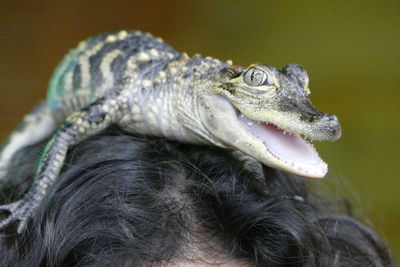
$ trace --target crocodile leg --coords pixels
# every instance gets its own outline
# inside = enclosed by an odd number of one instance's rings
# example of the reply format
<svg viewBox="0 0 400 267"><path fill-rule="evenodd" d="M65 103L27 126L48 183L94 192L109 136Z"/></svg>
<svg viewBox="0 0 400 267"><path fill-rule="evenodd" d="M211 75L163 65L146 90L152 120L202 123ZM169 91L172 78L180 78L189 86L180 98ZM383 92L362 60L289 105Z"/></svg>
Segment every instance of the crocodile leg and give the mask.
<svg viewBox="0 0 400 267"><path fill-rule="evenodd" d="M32 215L37 209L51 187L55 182L58 176L69 148L85 139L98 133L106 128L112 123L116 122L122 115L126 98L119 98L115 95L106 98L102 98L68 117L62 126L58 128L54 135L47 144L37 170L34 181L30 190L21 200L5 205L0 206L0 210L7 210L11 213L7 218L0 222L0 231L12 223L18 220L18 233L22 233L25 229L28 221Z"/></svg>
<svg viewBox="0 0 400 267"><path fill-rule="evenodd" d="M252 157L242 152L237 150L232 150L231 155L242 163L242 167L247 171L248 171L254 175L253 180L257 181L262 187L266 186L264 170L263 169L263 165L259 161Z"/></svg>
<svg viewBox="0 0 400 267"><path fill-rule="evenodd" d="M43 101L33 108L33 110L23 118L23 120L6 141L5 141L0 150L0 180L5 177L8 168L12 159L16 152L25 147L36 143L42 140L48 136L57 128L57 124L54 118L54 113L47 105L45 101Z"/></svg>

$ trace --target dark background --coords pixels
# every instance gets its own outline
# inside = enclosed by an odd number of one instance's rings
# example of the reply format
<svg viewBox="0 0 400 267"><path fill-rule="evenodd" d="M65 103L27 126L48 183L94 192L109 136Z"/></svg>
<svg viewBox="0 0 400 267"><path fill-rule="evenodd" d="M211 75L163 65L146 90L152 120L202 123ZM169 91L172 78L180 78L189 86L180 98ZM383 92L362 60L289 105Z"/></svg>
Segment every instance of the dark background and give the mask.
<svg viewBox="0 0 400 267"><path fill-rule="evenodd" d="M370 218L363 222L374 226L389 243L395 255L400 255L400 200L399 159L400 143L399 139L400 117L399 85L400 33L400 1L317 1L142 1L35 1L15 1L1 0L0 8L0 138L4 139L32 105L45 97L48 80L54 68L68 50L72 48L81 40L98 33L118 29L139 29L161 37L180 51L185 51L190 55L199 53L224 60L231 59L236 63L246 66L257 61L278 67L291 63L300 63L308 70L311 81L312 101L321 110L339 115L343 128L343 137L337 143L317 143L321 155L330 165L330 174L323 180L314 182L336 194L352 199L358 216Z"/></svg>

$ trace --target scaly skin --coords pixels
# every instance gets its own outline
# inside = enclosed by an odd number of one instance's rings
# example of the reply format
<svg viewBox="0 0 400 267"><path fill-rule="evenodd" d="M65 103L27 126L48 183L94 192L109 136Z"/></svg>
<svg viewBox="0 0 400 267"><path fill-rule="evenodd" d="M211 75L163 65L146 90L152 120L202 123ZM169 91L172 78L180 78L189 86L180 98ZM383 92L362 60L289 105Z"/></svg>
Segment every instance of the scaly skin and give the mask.
<svg viewBox="0 0 400 267"><path fill-rule="evenodd" d="M30 191L19 201L0 207L12 213L0 223L0 231L15 221L19 221L18 232L22 232L26 227L28 220L36 210L57 178L68 150L72 146L114 124L130 132L163 137L189 143L203 143L238 150L249 156L238 156L246 160L254 158L269 166L310 177L323 177L327 171L326 166L307 145L299 144L298 137L283 137L282 130L259 122L268 122L292 134L302 134L310 139L325 140L337 140L340 136L340 126L336 117L316 110L309 101L308 76L299 65L289 65L280 70L261 64L255 64L246 68L199 55L189 58L186 54L178 53L160 39L138 32L120 31L94 37L82 42L64 58L53 74L48 91L47 103L42 103L25 117L20 127L15 130L4 145L0 157L0 175L4 176L14 154L22 148L54 134L48 143L41 159ZM279 138L273 142L259 136L262 132L268 132L271 139ZM293 150L293 155L286 153L291 144L301 147ZM282 150L280 146L287 142L288 147ZM298 160L297 155L308 160Z"/></svg>

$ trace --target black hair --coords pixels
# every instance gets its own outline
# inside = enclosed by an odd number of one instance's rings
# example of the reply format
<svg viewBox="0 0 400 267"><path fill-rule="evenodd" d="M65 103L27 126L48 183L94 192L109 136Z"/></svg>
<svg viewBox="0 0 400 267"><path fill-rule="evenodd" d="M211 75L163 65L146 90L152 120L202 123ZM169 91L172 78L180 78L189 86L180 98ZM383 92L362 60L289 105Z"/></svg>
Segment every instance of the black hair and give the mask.
<svg viewBox="0 0 400 267"><path fill-rule="evenodd" d="M242 168L242 164L225 150L213 147L181 144L168 140L128 135L116 129L111 129L76 146L70 150L59 178L48 194L23 234L16 236L16 229L12 227L2 234L0 246L0 266L152 266L169 264L173 265L179 262L228 262L234 258L245 264L259 266L391 266L392 262L389 251L374 232L347 215L332 215L327 209L326 201L319 198L309 187L307 179L285 173L268 167L264 167L265 183L257 183L252 173ZM29 187L45 141L26 149L17 156L2 189L2 203L19 199Z"/></svg>

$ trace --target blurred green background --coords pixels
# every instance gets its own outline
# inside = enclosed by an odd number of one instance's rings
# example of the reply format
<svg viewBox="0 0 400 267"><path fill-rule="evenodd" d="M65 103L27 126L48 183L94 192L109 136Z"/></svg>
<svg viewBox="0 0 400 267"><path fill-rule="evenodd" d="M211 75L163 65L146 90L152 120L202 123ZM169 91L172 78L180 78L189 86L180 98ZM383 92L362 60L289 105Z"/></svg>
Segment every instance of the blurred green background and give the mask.
<svg viewBox="0 0 400 267"><path fill-rule="evenodd" d="M161 37L180 51L208 55L224 60L231 59L236 63L244 66L256 62L261 62L279 67L291 63L300 63L308 70L311 81L312 101L321 110L339 115L343 128L343 138L336 143L317 143L321 156L329 163L330 172L326 179L315 182L332 191L336 195L349 197L353 202L358 215L368 219L363 221L376 229L390 245L394 255L400 255L400 178L400 143L399 139L400 119L400 1L316 1L116 1L15 1L1 0L0 8L0 138L4 139L30 107L44 97L49 77L55 66L66 52L81 40L98 33L118 29L137 29L150 32Z"/></svg>

